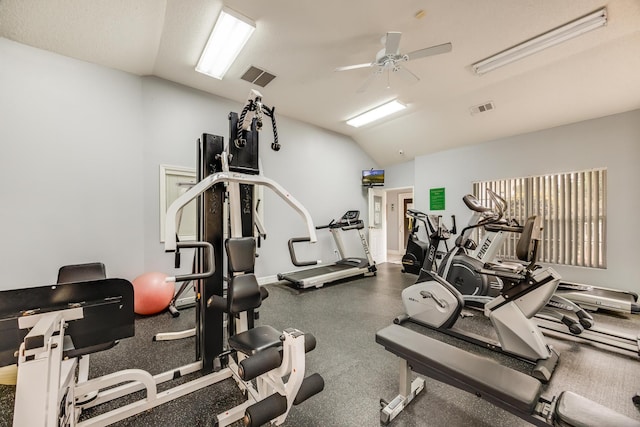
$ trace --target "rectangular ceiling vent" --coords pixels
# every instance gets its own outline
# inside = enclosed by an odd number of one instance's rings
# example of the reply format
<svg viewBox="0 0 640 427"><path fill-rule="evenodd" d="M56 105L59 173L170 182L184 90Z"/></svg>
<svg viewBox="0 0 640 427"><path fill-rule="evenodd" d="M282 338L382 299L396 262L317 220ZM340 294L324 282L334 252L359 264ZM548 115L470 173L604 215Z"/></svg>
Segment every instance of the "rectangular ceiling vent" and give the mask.
<svg viewBox="0 0 640 427"><path fill-rule="evenodd" d="M242 75L241 79L257 85L263 87L264 87L273 80L276 76L264 70L258 68L254 66L250 66L250 68Z"/></svg>
<svg viewBox="0 0 640 427"><path fill-rule="evenodd" d="M495 108L494 102L490 101L485 103L471 107L470 110L471 114L474 115L480 113L488 112L494 110Z"/></svg>

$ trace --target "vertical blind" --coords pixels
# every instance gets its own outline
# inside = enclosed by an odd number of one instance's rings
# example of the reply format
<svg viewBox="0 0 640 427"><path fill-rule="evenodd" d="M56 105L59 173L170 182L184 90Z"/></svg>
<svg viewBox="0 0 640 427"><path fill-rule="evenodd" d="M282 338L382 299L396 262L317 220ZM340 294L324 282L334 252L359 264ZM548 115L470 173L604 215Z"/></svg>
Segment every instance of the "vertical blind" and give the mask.
<svg viewBox="0 0 640 427"><path fill-rule="evenodd" d="M539 258L540 262L599 268L606 268L606 168L585 171L478 182L473 183L473 193L485 206L490 204L486 190L490 189L502 196L508 204L504 217L508 219L515 219L522 225L530 215L536 215L541 217L543 229L541 243L539 249ZM514 258L516 244L519 236L511 233L507 238L498 256L508 259Z"/></svg>

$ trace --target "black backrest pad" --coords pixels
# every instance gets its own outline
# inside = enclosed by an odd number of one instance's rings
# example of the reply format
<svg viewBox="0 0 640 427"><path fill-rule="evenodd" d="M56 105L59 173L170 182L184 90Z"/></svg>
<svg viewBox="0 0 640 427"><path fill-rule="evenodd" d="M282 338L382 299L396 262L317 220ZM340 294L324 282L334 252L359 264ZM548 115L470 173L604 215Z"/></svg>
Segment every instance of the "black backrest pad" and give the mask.
<svg viewBox="0 0 640 427"><path fill-rule="evenodd" d="M60 268L58 272L57 283L67 283L93 280L106 279L106 270L103 263L95 262L97 263L91 263L71 265L67 265Z"/></svg>
<svg viewBox="0 0 640 427"><path fill-rule="evenodd" d="M255 264L255 259L256 245L254 237L244 237L242 238L229 238L225 243L230 267L233 272L248 272L253 271Z"/></svg>
<svg viewBox="0 0 640 427"><path fill-rule="evenodd" d="M475 393L492 402L497 400L514 412L530 414L538 401L542 388L541 383L532 377L501 365L493 360L479 356L398 325L391 325L377 332L375 340L389 351L406 360L416 373L432 377L440 381L448 381L465 390Z"/></svg>
<svg viewBox="0 0 640 427"><path fill-rule="evenodd" d="M259 285L254 274L245 274L233 277L229 283L228 294L229 303L228 304L228 311L233 314L235 314L257 308L261 305L262 298Z"/></svg>
<svg viewBox="0 0 640 427"><path fill-rule="evenodd" d="M94 346L129 337L134 335L133 287L129 281L122 279L105 279L101 280L45 286L5 291L0 292L0 367L17 362L14 355L27 332L18 328L18 320L26 311L34 310L38 313L67 309L72 305L82 307L84 318L70 322L65 334L70 336L76 349Z"/></svg>
<svg viewBox="0 0 640 427"><path fill-rule="evenodd" d="M531 215L526 221L523 227L523 230L516 247L516 256L521 260L525 262L530 262L533 260L531 258L533 254L532 249L533 242L532 237L536 217Z"/></svg>

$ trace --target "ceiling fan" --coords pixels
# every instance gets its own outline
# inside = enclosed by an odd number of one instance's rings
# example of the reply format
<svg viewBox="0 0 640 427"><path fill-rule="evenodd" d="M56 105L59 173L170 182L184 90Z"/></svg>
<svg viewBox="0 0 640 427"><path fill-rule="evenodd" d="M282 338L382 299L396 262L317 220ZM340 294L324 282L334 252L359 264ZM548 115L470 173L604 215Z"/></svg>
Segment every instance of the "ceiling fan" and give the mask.
<svg viewBox="0 0 640 427"><path fill-rule="evenodd" d="M416 50L406 54L401 54L399 50L400 41L402 32L388 32L381 40L385 47L378 52L374 61L368 63L339 67L334 71L344 71L370 67L374 68L372 74L367 78L362 86L356 91L359 93L364 92L374 79L386 73L387 79L387 87L390 87L390 74L396 72L416 82L420 80L419 77L402 65L402 63L429 56L450 52L452 48L451 42Z"/></svg>

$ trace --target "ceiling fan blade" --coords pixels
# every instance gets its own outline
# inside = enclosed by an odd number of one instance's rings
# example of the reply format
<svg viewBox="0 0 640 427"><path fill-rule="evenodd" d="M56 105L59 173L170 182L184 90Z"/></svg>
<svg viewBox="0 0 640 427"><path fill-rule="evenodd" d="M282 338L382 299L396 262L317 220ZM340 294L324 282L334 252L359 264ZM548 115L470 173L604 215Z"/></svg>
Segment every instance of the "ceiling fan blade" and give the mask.
<svg viewBox="0 0 640 427"><path fill-rule="evenodd" d="M386 36L385 45L385 55L397 55L399 50L399 46L402 33L400 32L387 32Z"/></svg>
<svg viewBox="0 0 640 427"><path fill-rule="evenodd" d="M405 67L398 67L397 71L400 76L405 80L411 83L416 83L421 80L420 79L417 75Z"/></svg>
<svg viewBox="0 0 640 427"><path fill-rule="evenodd" d="M356 93L364 93L368 88L372 82L380 73L381 72L375 71L369 75L365 80L361 86L356 90Z"/></svg>
<svg viewBox="0 0 640 427"><path fill-rule="evenodd" d="M371 63L362 63L364 64L359 64L347 66L339 67L334 70L335 71L343 71L355 69L370 67L375 64Z"/></svg>
<svg viewBox="0 0 640 427"><path fill-rule="evenodd" d="M438 45L418 50L406 54L407 60L408 61L425 57L450 52L452 49L452 43L446 43L444 44Z"/></svg>

